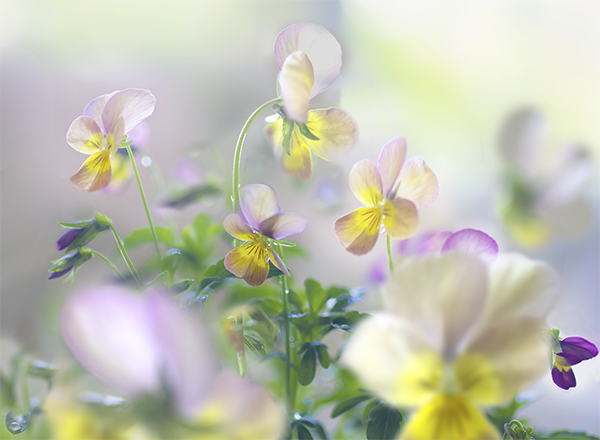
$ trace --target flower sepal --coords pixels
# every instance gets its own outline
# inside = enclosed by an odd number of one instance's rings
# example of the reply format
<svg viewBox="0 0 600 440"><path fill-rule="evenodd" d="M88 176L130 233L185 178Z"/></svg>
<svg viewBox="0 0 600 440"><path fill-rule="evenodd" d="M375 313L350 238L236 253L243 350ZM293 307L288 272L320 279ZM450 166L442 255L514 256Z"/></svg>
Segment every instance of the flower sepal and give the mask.
<svg viewBox="0 0 600 440"><path fill-rule="evenodd" d="M76 222L57 222L62 226L67 229L59 238L57 241L57 250L65 250L67 253L84 246L90 242L100 233L110 228L112 221L106 216L98 212L97 211L92 219Z"/></svg>
<svg viewBox="0 0 600 440"><path fill-rule="evenodd" d="M74 280L77 271L82 265L93 257L93 251L83 248L79 248L74 252L66 255L56 260L51 261L52 265L48 271L52 275L47 279L53 279L58 278L67 273L72 271L71 275L66 279L70 279Z"/></svg>

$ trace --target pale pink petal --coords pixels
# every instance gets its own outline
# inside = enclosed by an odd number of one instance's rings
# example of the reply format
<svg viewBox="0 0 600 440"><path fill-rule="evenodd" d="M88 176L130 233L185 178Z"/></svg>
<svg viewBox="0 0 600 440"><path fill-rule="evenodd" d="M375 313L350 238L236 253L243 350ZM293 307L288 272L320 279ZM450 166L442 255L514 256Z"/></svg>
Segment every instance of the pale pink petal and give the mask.
<svg viewBox="0 0 600 440"><path fill-rule="evenodd" d="M422 246L423 246L431 239L437 234L430 232L428 233L421 234L412 237L408 239L402 240L397 244L396 248L399 254L403 256L411 256L417 254ZM440 249L443 242L443 240L440 244Z"/></svg>
<svg viewBox="0 0 600 440"><path fill-rule="evenodd" d="M307 219L300 215L295 213L280 213L266 219L260 224L259 231L266 236L276 239L282 239L302 232L307 228L308 223Z"/></svg>
<svg viewBox="0 0 600 440"><path fill-rule="evenodd" d="M98 152L104 139L104 136L100 127L92 118L85 116L80 116L72 123L67 133L67 143L76 150L84 154L90 155Z"/></svg>
<svg viewBox="0 0 600 440"><path fill-rule="evenodd" d="M433 252L440 253L445 242L453 233L449 231L443 231L435 234L417 250L419 254L424 253L429 253Z"/></svg>
<svg viewBox="0 0 600 440"><path fill-rule="evenodd" d="M372 161L366 160L362 160L355 164L350 171L349 176L349 185L352 192L359 201L365 205L369 205L373 206L381 203L383 199L381 178L376 166Z"/></svg>
<svg viewBox="0 0 600 440"><path fill-rule="evenodd" d="M322 26L310 23L302 22L290 26L280 32L275 41L274 53L278 69L281 70L285 60L291 54L298 51L306 53L312 64L314 71L314 83L311 94L310 99L314 98L333 83L339 75L342 61L341 47L333 35Z"/></svg>
<svg viewBox="0 0 600 440"><path fill-rule="evenodd" d="M441 248L441 252L456 250L464 251L481 257L488 261L493 261L496 257L498 253L498 246L495 240L481 231L472 229L464 229L449 236Z"/></svg>
<svg viewBox="0 0 600 440"><path fill-rule="evenodd" d="M279 213L280 211L275 191L269 186L264 184L247 184L240 189L240 208L246 220L251 227L260 231L260 224L265 220Z"/></svg>
<svg viewBox="0 0 600 440"><path fill-rule="evenodd" d="M117 121L119 117L123 117L124 121L124 132L125 134L135 127L152 114L156 103L156 99L152 93L143 89L127 89L113 94L107 101L102 114L102 119L105 131L109 131L113 124Z"/></svg>
<svg viewBox="0 0 600 440"><path fill-rule="evenodd" d="M109 94L105 94L93 100L88 104L84 110L83 115L92 118L103 129L103 133L106 134L108 130L104 130L104 124L102 119L102 115L105 106L108 101L114 94L118 93L118 91L115 91Z"/></svg>
<svg viewBox="0 0 600 440"><path fill-rule="evenodd" d="M246 241L253 239L254 236L252 231L244 221L240 215L233 213L227 216L224 220L223 224L224 228L228 234L235 238L239 240Z"/></svg>
<svg viewBox="0 0 600 440"><path fill-rule="evenodd" d="M377 167L381 176L383 190L382 191L384 196L388 197L400 173L401 168L405 161L407 148L406 143L406 139L403 137L396 137L385 144L380 153L378 161Z"/></svg>
<svg viewBox="0 0 600 440"><path fill-rule="evenodd" d="M293 121L301 123L307 123L311 90L313 86L314 80L313 68L306 54L302 52L294 52L287 57L278 76L283 103L284 110L287 117Z"/></svg>
<svg viewBox="0 0 600 440"><path fill-rule="evenodd" d="M420 209L431 205L437 199L439 191L439 185L436 176L423 159L418 157L413 157L405 162L400 172L399 181L399 186L392 190L395 196L411 200Z"/></svg>

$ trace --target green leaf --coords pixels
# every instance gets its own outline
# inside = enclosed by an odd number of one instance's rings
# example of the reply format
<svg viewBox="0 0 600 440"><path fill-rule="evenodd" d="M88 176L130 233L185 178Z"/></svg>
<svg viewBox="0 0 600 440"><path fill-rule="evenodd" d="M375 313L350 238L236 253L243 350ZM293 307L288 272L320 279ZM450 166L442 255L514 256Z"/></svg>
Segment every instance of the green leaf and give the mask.
<svg viewBox="0 0 600 440"><path fill-rule="evenodd" d="M326 293L327 299L336 298L337 298L342 295L349 294L349 289L341 286L333 285L331 286L330 286L326 289Z"/></svg>
<svg viewBox="0 0 600 440"><path fill-rule="evenodd" d="M398 409L389 407L383 403L379 403L373 407L370 413L370 419L367 425L366 435L368 440L380 440L395 439L400 428L400 423L402 420L402 416Z"/></svg>
<svg viewBox="0 0 600 440"><path fill-rule="evenodd" d="M150 228L142 228L134 231L126 237L125 237L123 241L126 248L131 249L147 243L153 243L153 237ZM155 229L157 235L158 241L170 247L173 247L174 238L172 232L168 228L161 226L156 226Z"/></svg>
<svg viewBox="0 0 600 440"><path fill-rule="evenodd" d="M365 423L369 420L370 414L373 407L379 404L380 400L373 398L365 407L363 411L362 418L362 422Z"/></svg>
<svg viewBox="0 0 600 440"><path fill-rule="evenodd" d="M309 430L303 425L299 423L296 423L295 426L296 431L298 440L313 440L313 438Z"/></svg>
<svg viewBox="0 0 600 440"><path fill-rule="evenodd" d="M312 133L309 129L306 124L302 123L297 123L298 128L302 135L309 139L316 141L320 139Z"/></svg>
<svg viewBox="0 0 600 440"><path fill-rule="evenodd" d="M181 210L194 203L196 203L207 197L217 195L221 193L220 187L212 183L206 183L189 187L182 189L174 189L170 191L166 198L162 200L159 205Z"/></svg>
<svg viewBox="0 0 600 440"><path fill-rule="evenodd" d="M169 278L170 276L169 271L165 270L165 271L161 272L154 280L148 283L148 286L162 287L167 288L169 287Z"/></svg>
<svg viewBox="0 0 600 440"><path fill-rule="evenodd" d="M290 147L293 135L294 126L294 122L284 117L282 124L282 146L287 155L290 155Z"/></svg>
<svg viewBox="0 0 600 440"><path fill-rule="evenodd" d="M584 431L557 430L552 432L546 436L540 437L536 436L535 438L560 439L576 439L595 440L599 440L599 437L591 434L589 434Z"/></svg>
<svg viewBox="0 0 600 440"><path fill-rule="evenodd" d="M307 348L305 353L302 359L298 373L298 381L301 385L306 386L310 384L313 380L315 376L316 370L316 351L311 343Z"/></svg>
<svg viewBox="0 0 600 440"><path fill-rule="evenodd" d="M170 287L170 291L175 294L183 293L184 292L193 284L194 280L192 279L183 279L176 282Z"/></svg>
<svg viewBox="0 0 600 440"><path fill-rule="evenodd" d="M304 418L299 419L297 423L302 424L311 429L315 432L318 438L322 440L327 440L327 435L325 430L322 424L314 420L312 420L302 417Z"/></svg>
<svg viewBox="0 0 600 440"><path fill-rule="evenodd" d="M310 311L314 314L317 314L320 309L322 308L326 301L326 293L320 283L315 280L311 278L307 278L304 283L306 296L310 307Z"/></svg>
<svg viewBox="0 0 600 440"><path fill-rule="evenodd" d="M518 410L531 402L531 400L517 400L516 395L508 404L502 407L497 407L492 409L487 413L488 417L492 423L500 432L504 432L504 424L509 422L514 419L516 414Z"/></svg>
<svg viewBox="0 0 600 440"><path fill-rule="evenodd" d="M364 401L372 398L372 396L364 395L356 396L345 400L337 404L333 409L330 416L331 418L335 418L344 413L348 411L360 403Z"/></svg>
<svg viewBox="0 0 600 440"><path fill-rule="evenodd" d="M325 369L329 368L331 361L327 348L325 345L319 342L320 343L315 343L314 346L316 350L319 362L324 369Z"/></svg>
<svg viewBox="0 0 600 440"><path fill-rule="evenodd" d="M31 376L36 377L50 381L52 380L56 371L55 367L45 362L41 361L32 361L29 366L27 373Z"/></svg>

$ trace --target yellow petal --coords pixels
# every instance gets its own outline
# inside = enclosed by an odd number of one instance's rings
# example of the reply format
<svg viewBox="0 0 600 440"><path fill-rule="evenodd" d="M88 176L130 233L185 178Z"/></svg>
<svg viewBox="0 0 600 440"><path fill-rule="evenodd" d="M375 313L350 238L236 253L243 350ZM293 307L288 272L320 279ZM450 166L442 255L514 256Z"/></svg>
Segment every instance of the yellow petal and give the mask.
<svg viewBox="0 0 600 440"><path fill-rule="evenodd" d="M386 229L387 234L391 236L392 238L400 240L411 237L416 231L418 224L418 213L416 207L411 201L404 199L396 199L390 202L386 200L384 207L384 212L383 223Z"/></svg>
<svg viewBox="0 0 600 440"><path fill-rule="evenodd" d="M367 160L363 160L356 163L351 169L349 175L349 185L352 192L359 201L366 205L377 205L383 201L381 177L376 166L372 161Z"/></svg>
<svg viewBox="0 0 600 440"><path fill-rule="evenodd" d="M255 237L251 230L239 214L234 213L228 215L224 220L223 224L226 231L228 233L233 237L239 240L244 241L252 241ZM243 276L243 274L238 276Z"/></svg>
<svg viewBox="0 0 600 440"><path fill-rule="evenodd" d="M328 108L309 111L307 127L319 140L312 140L302 136L302 140L316 155L325 160L331 161L336 159L356 142L357 130L356 125L352 118L343 111L337 108ZM295 131L300 131L296 126Z"/></svg>
<svg viewBox="0 0 600 440"><path fill-rule="evenodd" d="M279 80L285 112L287 117L295 122L306 123L308 119L309 104L312 87L314 83L314 74L313 67L306 53L298 51L287 56L282 66L279 76Z"/></svg>
<svg viewBox="0 0 600 440"><path fill-rule="evenodd" d="M400 439L423 440L499 440L501 437L495 429L480 411L472 405L470 401L461 395L439 395L424 406L410 419L400 435Z"/></svg>
<svg viewBox="0 0 600 440"><path fill-rule="evenodd" d="M225 258L225 267L236 276L241 277L250 285L255 286L261 285L266 279L269 269L269 264L267 258L267 251L260 243L254 242L249 242L229 252Z"/></svg>
<svg viewBox="0 0 600 440"><path fill-rule="evenodd" d="M380 208L370 207L362 207L342 217L336 221L334 229L337 237L347 251L356 255L362 255L368 253L374 246L378 237L382 220L382 214Z"/></svg>
<svg viewBox="0 0 600 440"><path fill-rule="evenodd" d="M290 148L290 155L283 153L281 157L283 167L285 171L300 180L306 180L310 178L312 170L312 159L310 149L304 141L305 139L300 134L296 127L292 136Z"/></svg>
<svg viewBox="0 0 600 440"><path fill-rule="evenodd" d="M97 152L101 149L104 141L104 137L101 129L93 119L86 116L80 116L72 123L67 133L67 143L76 150L84 154L91 155Z"/></svg>
<svg viewBox="0 0 600 440"><path fill-rule="evenodd" d="M278 117L275 121L269 123L265 126L264 133L266 138L274 153L277 158L280 158L284 152L282 146L282 119Z"/></svg>
<svg viewBox="0 0 600 440"><path fill-rule="evenodd" d="M104 188L110 183L111 177L111 158L108 150L102 150L90 156L84 163L75 175L70 178L71 182L80 189L91 192Z"/></svg>

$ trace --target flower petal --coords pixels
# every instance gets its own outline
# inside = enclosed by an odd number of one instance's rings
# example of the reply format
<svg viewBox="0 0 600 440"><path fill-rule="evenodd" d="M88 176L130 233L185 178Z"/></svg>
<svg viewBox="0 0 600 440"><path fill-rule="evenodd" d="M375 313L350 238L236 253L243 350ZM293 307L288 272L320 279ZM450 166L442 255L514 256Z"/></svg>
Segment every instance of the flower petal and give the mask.
<svg viewBox="0 0 600 440"><path fill-rule="evenodd" d="M437 199L439 191L439 185L436 176L422 158L414 157L405 162L400 172L399 181L399 186L393 189L394 197L401 197L412 201L416 205L418 209L429 206Z"/></svg>
<svg viewBox="0 0 600 440"><path fill-rule="evenodd" d="M303 52L294 52L287 57L282 67L278 78L286 116L293 121L301 123L308 123L308 118L309 104L311 91L314 81L313 67L307 55Z"/></svg>
<svg viewBox="0 0 600 440"><path fill-rule="evenodd" d="M91 192L104 188L110 183L111 177L111 159L108 150L101 150L89 157L80 168L77 173L70 177L70 181L80 189Z"/></svg>
<svg viewBox="0 0 600 440"><path fill-rule="evenodd" d="M442 231L437 233L432 236L424 243L418 248L418 253L426 253L435 252L440 253L444 243L453 233L449 231Z"/></svg>
<svg viewBox="0 0 600 440"><path fill-rule="evenodd" d="M72 123L67 133L67 143L73 148L81 153L90 155L96 153L101 147L104 140L104 136L100 127L93 119L86 116L80 116Z"/></svg>
<svg viewBox="0 0 600 440"><path fill-rule="evenodd" d="M280 213L266 219L260 224L259 231L266 236L275 239L281 239L303 232L306 228L308 223L307 219L300 215L295 213Z"/></svg>
<svg viewBox="0 0 600 440"><path fill-rule="evenodd" d="M308 112L308 120L307 127L319 140L308 139L300 134L298 128L298 135L301 136L303 141L316 155L325 160L331 161L336 159L355 143L357 135L357 128L353 119L345 112L337 108L328 108L313 110Z"/></svg>
<svg viewBox="0 0 600 440"><path fill-rule="evenodd" d="M333 35L322 26L310 23L303 22L289 26L279 33L275 41L274 53L278 69L281 70L286 58L295 51L302 51L307 54L314 68L314 82L310 99L314 98L333 83L339 75L342 61L341 47Z"/></svg>
<svg viewBox="0 0 600 440"><path fill-rule="evenodd" d="M83 115L92 118L100 127L104 128L104 124L102 120L102 115L105 106L108 101L114 94L118 93L118 91L115 91L109 94L105 94L89 102L84 110ZM102 133L106 134L107 130Z"/></svg>
<svg viewBox="0 0 600 440"><path fill-rule="evenodd" d="M254 235L252 231L244 221L240 215L234 213L228 215L224 220L223 224L224 228L228 234L237 239L243 241L248 241L253 239Z"/></svg>
<svg viewBox="0 0 600 440"><path fill-rule="evenodd" d="M576 386L576 381L574 373L571 368L559 368L555 365L552 369L551 373L553 381L556 385L565 390L569 389Z"/></svg>
<svg viewBox="0 0 600 440"><path fill-rule="evenodd" d="M312 157L311 152L308 146L305 142L306 138L300 135L300 133L295 127L292 137L289 155L284 153L281 156L281 162L285 171L294 177L300 180L306 180L310 178L312 171ZM282 146L280 151L283 151Z"/></svg>
<svg viewBox="0 0 600 440"><path fill-rule="evenodd" d="M359 201L365 205L375 206L382 202L383 198L382 191L382 184L380 175L374 163L368 160L363 160L356 163L351 169L349 175L349 185L352 192Z"/></svg>
<svg viewBox="0 0 600 440"><path fill-rule="evenodd" d="M382 219L381 211L377 208L369 207L362 207L338 219L335 223L334 230L337 237L346 250L355 255L362 255L368 253L374 246L380 233L380 227Z"/></svg>
<svg viewBox="0 0 600 440"><path fill-rule="evenodd" d="M270 262L277 268L282 271L284 275L289 276L290 274L288 269L285 264L280 257L279 254L270 247L268 247L267 250L267 254Z"/></svg>
<svg viewBox="0 0 600 440"><path fill-rule="evenodd" d="M224 263L225 267L231 272L238 277L242 277L249 285L256 286L260 285L266 280L269 270L269 264L267 258L267 252L258 243L252 242L248 242L232 250L226 255Z"/></svg>
<svg viewBox="0 0 600 440"><path fill-rule="evenodd" d="M581 337L571 337L560 340L560 344L563 354L569 355L576 363L569 362L572 366L584 360L590 359L598 355L598 349L595 344Z"/></svg>
<svg viewBox="0 0 600 440"><path fill-rule="evenodd" d="M138 89L127 89L113 94L107 101L102 114L102 119L105 132L108 132L121 116L124 121L123 133L127 133L132 129L139 124L153 113L157 99L148 90Z"/></svg>
<svg viewBox="0 0 600 440"><path fill-rule="evenodd" d="M406 239L414 234L418 225L418 213L414 204L410 201L405 199L398 198L391 201L386 201L384 209L383 223L388 235L395 239Z"/></svg>
<svg viewBox="0 0 600 440"><path fill-rule="evenodd" d="M407 151L406 140L404 137L396 137L385 144L380 153L378 160L377 168L380 174L382 182L382 191L385 197L389 196L394 184L398 178L406 157L406 149Z"/></svg>
<svg viewBox="0 0 600 440"><path fill-rule="evenodd" d="M282 120L279 116L275 121L270 122L265 126L264 130L264 134L276 157L280 159L283 153L284 153L282 145Z"/></svg>
<svg viewBox="0 0 600 440"><path fill-rule="evenodd" d="M278 214L280 211L275 191L269 186L265 184L260 184L247 184L240 189L240 208L246 220L251 227L258 230L260 229L260 223L272 216Z"/></svg>
<svg viewBox="0 0 600 440"><path fill-rule="evenodd" d="M481 257L488 261L494 261L498 253L498 246L495 240L481 231L473 229L463 229L449 236L449 237L444 243L441 249L441 252L446 252L454 250L461 250Z"/></svg>

